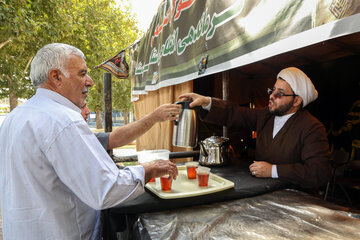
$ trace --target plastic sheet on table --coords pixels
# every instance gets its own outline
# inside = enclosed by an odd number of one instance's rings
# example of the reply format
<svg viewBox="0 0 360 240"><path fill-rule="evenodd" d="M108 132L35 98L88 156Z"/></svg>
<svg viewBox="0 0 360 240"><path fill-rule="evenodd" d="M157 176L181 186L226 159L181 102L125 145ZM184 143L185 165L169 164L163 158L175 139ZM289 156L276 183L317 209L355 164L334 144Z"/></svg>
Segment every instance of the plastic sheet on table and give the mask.
<svg viewBox="0 0 360 240"><path fill-rule="evenodd" d="M254 197L207 205L203 205L163 212L141 214L140 219L152 239L205 239L265 239L269 240L290 239L324 239L328 240L333 239L360 239L360 220L358 214L345 211L346 209L336 205L330 204L307 194L294 190L282 190Z"/></svg>

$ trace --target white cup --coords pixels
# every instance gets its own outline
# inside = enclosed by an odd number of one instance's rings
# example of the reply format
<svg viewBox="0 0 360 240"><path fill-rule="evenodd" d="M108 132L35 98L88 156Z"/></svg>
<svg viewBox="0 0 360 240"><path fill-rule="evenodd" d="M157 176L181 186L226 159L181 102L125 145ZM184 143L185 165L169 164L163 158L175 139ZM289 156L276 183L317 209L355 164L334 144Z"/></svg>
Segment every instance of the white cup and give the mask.
<svg viewBox="0 0 360 240"><path fill-rule="evenodd" d="M162 159L163 160L169 160L169 155L170 151L165 149L161 149L159 150L152 150L152 154L154 155L154 160Z"/></svg>
<svg viewBox="0 0 360 240"><path fill-rule="evenodd" d="M138 163L140 164L156 160L161 159L165 160L169 160L169 155L170 151L165 149L162 149L158 150L153 150L141 151L137 152L138 159Z"/></svg>

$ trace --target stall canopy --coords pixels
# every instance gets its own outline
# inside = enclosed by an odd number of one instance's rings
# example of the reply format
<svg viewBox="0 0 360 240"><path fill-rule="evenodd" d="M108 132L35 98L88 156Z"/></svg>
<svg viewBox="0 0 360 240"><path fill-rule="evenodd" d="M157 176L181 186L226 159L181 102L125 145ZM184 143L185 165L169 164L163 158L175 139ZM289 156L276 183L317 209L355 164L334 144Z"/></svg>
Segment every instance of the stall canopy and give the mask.
<svg viewBox="0 0 360 240"><path fill-rule="evenodd" d="M212 74L254 63L277 55L354 33L360 32L360 1L354 0L279 0L275 1L267 0L255 0L251 1L239 0L209 1L199 0L164 0L159 6L157 14L153 18L152 22L144 37L130 47L130 70L133 84L132 95L139 95L165 87L179 84Z"/></svg>
<svg viewBox="0 0 360 240"><path fill-rule="evenodd" d="M141 39L128 48L130 70L129 71L132 82L132 93L136 119L140 119L160 105L178 101L178 96L187 92L195 92L216 97L221 97L240 104L254 103L257 107L264 106L268 99L265 89L272 86L274 77L282 68L293 66L304 68L305 65L318 66L323 62L329 63L336 59L358 55L360 51L360 0L254 0L250 1L238 0L207 1L203 0L163 0L147 31ZM171 142L173 122L165 121L157 124L136 141L137 150L167 149L173 152L188 150L174 147ZM209 132L203 132L198 136L200 140L207 136ZM312 79L319 87L324 83ZM233 139L240 139L240 136L228 136ZM322 97L326 96L326 91L322 91ZM212 134L216 131L211 129Z"/></svg>

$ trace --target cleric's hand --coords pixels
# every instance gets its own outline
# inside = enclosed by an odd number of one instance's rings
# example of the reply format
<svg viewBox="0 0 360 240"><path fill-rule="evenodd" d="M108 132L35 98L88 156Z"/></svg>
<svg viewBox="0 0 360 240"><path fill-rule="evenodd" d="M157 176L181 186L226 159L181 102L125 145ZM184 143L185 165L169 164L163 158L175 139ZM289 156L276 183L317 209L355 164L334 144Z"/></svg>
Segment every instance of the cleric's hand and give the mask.
<svg viewBox="0 0 360 240"><path fill-rule="evenodd" d="M250 171L253 176L264 178L271 178L272 170L272 164L268 163L269 162L259 161L254 161L249 167Z"/></svg>
<svg viewBox="0 0 360 240"><path fill-rule="evenodd" d="M190 105L188 106L193 107L199 106L206 107L210 102L210 97L203 96L195 93L185 93L187 94L183 94L178 97L181 101L191 101Z"/></svg>

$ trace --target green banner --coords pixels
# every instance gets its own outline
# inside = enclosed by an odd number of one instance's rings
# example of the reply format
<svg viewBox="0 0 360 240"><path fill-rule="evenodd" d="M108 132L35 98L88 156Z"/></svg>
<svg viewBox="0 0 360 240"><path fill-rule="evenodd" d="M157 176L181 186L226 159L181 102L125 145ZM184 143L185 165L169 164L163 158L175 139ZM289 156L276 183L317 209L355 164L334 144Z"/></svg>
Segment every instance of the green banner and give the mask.
<svg viewBox="0 0 360 240"><path fill-rule="evenodd" d="M354 32L360 31L360 1L352 0L258 0L164 0L159 6L157 15L155 15L148 30L141 40L133 45L130 50L130 70L133 83L132 95L141 94L164 87L192 80L207 75L223 71L244 65L282 53L332 38Z"/></svg>

